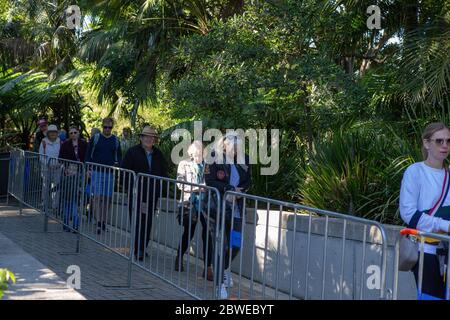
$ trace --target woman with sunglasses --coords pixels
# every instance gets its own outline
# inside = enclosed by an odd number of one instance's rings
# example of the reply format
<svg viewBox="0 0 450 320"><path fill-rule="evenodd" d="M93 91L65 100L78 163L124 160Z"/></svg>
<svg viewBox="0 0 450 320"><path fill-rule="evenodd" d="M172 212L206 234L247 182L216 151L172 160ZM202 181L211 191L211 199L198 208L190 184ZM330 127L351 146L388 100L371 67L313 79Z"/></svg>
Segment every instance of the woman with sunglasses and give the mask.
<svg viewBox="0 0 450 320"><path fill-rule="evenodd" d="M60 151L59 158L73 161L84 162L85 157L88 144L85 140L80 137L79 129L75 126L71 126L69 129L69 137L62 145Z"/></svg>
<svg viewBox="0 0 450 320"><path fill-rule="evenodd" d="M63 230L69 232L70 230L69 225L71 219L72 221L72 226L74 230L78 230L78 216L77 211L80 186L81 188L81 164L77 165L75 162L84 162L87 148L87 142L83 139L80 138L79 129L75 126L71 126L69 129L69 138L61 146L59 157L60 159L71 160L63 163L64 167L63 181L61 191L62 197L61 197L64 214L64 221Z"/></svg>
<svg viewBox="0 0 450 320"><path fill-rule="evenodd" d="M90 204L92 208L93 215L97 221L97 234L101 235L102 231L107 231L106 224L107 226L108 213L112 205L112 199L115 186L115 178L117 171L112 167L119 167L122 161L122 153L119 138L111 132L115 123L113 118L108 117L103 119L102 123L103 131L92 136L88 144L88 148L86 152L85 162L90 163L87 169L87 175L90 182L89 197Z"/></svg>
<svg viewBox="0 0 450 320"><path fill-rule="evenodd" d="M422 152L424 161L414 163L407 168L402 179L400 194L400 213L403 220L407 223L409 228L436 233L450 233L450 198L448 194L450 175L445 161L450 151L450 131L444 123L430 123L425 129L422 136ZM422 295L418 299L431 298L445 299L445 284L444 274L441 274L439 241L427 238L424 245L424 262L422 286ZM412 268L417 284L418 282L419 262Z"/></svg>

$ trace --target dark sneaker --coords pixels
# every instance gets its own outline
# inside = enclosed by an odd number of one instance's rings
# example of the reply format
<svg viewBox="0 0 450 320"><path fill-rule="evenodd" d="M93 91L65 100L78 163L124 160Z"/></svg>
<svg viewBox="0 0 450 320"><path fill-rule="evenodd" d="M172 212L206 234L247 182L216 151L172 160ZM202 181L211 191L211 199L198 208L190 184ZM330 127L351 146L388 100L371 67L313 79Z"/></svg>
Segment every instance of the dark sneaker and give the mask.
<svg viewBox="0 0 450 320"><path fill-rule="evenodd" d="M211 266L207 268L206 275L206 279L209 281L213 281L214 279L213 270ZM205 274L205 272L203 272L203 277Z"/></svg>

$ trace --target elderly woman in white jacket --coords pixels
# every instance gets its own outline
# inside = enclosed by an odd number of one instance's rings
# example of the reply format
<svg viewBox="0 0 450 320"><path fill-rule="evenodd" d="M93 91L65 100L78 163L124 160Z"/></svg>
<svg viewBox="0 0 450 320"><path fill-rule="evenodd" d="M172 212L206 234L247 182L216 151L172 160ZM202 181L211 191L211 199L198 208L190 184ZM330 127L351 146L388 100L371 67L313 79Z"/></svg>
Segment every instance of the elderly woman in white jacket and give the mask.
<svg viewBox="0 0 450 320"><path fill-rule="evenodd" d="M203 247L204 269L203 275L210 281L213 281L212 256L213 245L212 242L212 236L207 223L203 208L203 197L202 190L198 187L178 182L177 186L182 192L182 206L179 206L178 221L183 227L183 232L180 245L178 249L175 264L175 270L180 272L184 271L183 257L188 248L190 247L191 241L194 235L198 220L200 220L202 227L202 241ZM196 140L190 145L187 151L189 159L183 160L179 163L177 171L177 180L196 184L205 185L204 178L203 146L201 141Z"/></svg>
<svg viewBox="0 0 450 320"><path fill-rule="evenodd" d="M58 129L56 125L49 125L48 128L47 135L41 142L39 149L41 168L41 173L43 181L42 195L43 205L48 204L51 199L51 209L55 211L58 207L59 197L58 191L50 192L59 184L61 175L61 166L58 160L59 150L60 152L61 142L58 136Z"/></svg>

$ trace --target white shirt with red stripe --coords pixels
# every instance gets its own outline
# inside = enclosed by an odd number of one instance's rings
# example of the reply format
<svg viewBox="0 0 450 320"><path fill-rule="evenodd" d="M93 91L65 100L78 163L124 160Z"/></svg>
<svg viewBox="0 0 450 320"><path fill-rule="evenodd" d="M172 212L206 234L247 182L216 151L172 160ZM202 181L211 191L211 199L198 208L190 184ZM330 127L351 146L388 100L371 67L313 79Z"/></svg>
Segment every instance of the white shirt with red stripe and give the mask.
<svg viewBox="0 0 450 320"><path fill-rule="evenodd" d="M445 199L441 199L442 190L445 177L445 169L439 169L433 168L427 165L422 161L410 165L406 170L403 176L400 193L400 216L408 225L417 211L426 211L432 208L439 200L443 202L442 207L450 206L450 198L448 193ZM425 213L420 216L416 229L427 232L448 232L450 222L441 218L432 216ZM429 245L425 245L425 252L435 254L435 246Z"/></svg>

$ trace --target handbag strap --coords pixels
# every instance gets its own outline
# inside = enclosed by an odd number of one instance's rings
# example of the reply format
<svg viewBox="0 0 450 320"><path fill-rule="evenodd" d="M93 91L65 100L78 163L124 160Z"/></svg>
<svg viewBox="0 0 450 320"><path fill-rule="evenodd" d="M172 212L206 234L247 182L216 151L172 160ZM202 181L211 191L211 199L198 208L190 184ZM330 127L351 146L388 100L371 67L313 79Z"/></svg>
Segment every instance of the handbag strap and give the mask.
<svg viewBox="0 0 450 320"><path fill-rule="evenodd" d="M440 207L442 207L443 204L447 196L449 188L449 173L448 168L445 168L445 173L444 180L440 196L435 204L428 212L428 213L430 216L434 216Z"/></svg>

